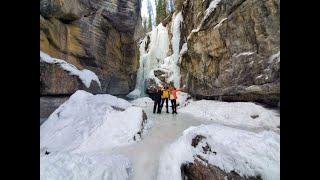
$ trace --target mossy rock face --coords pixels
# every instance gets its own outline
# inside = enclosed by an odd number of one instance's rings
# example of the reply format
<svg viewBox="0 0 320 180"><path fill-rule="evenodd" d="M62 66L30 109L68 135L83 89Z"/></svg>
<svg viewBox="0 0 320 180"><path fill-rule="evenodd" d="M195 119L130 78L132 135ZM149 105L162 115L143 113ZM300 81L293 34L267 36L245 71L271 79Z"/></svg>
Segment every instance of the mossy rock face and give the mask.
<svg viewBox="0 0 320 180"><path fill-rule="evenodd" d="M137 41L137 31L143 27L137 22L141 20L140 13L140 8L141 4L140 0L133 0L125 1L121 0L111 1L106 1L100 0L96 1L76 0L40 0L40 50L48 54L53 57L65 60L80 69L87 69L94 72L99 77L102 87L97 89L97 84L92 84L93 87L87 88L90 93L109 93L115 95L125 95L134 89L136 80L136 75L139 65L139 58ZM48 82L43 81L41 86L40 95L60 93L72 93L79 89L85 89L84 85L78 79L56 69L52 72L52 65L42 65L40 74L40 78ZM69 82L67 83L59 82L59 80Z"/></svg>

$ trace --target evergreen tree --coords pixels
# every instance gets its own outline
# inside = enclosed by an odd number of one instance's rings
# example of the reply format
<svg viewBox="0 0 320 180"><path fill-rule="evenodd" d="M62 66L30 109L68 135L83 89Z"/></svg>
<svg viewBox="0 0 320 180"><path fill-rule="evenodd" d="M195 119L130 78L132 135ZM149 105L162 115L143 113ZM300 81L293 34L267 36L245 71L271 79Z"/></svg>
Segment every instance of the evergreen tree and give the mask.
<svg viewBox="0 0 320 180"><path fill-rule="evenodd" d="M166 0L159 0L156 7L157 12L156 13L156 24L158 25L161 21L165 19L167 15L167 4Z"/></svg>
<svg viewBox="0 0 320 180"><path fill-rule="evenodd" d="M175 0L174 4L174 8L175 10L180 11L182 9L183 1L184 0Z"/></svg>
<svg viewBox="0 0 320 180"><path fill-rule="evenodd" d="M162 19L165 19L166 18L168 13L167 12L168 8L167 4L167 0L163 0L163 12L164 18Z"/></svg>
<svg viewBox="0 0 320 180"><path fill-rule="evenodd" d="M151 31L152 29L152 25L153 27L154 23L153 17L155 17L153 10L152 3L151 5L151 0L148 0L147 3L148 15L149 15L148 19L149 17L148 22L148 30Z"/></svg>
<svg viewBox="0 0 320 180"><path fill-rule="evenodd" d="M160 22L160 17L161 11L160 13L161 9L162 0L158 0L158 2L156 4L156 24L158 25Z"/></svg>
<svg viewBox="0 0 320 180"><path fill-rule="evenodd" d="M152 30L152 20L151 15L149 12L148 26L147 31L148 29L148 32Z"/></svg>

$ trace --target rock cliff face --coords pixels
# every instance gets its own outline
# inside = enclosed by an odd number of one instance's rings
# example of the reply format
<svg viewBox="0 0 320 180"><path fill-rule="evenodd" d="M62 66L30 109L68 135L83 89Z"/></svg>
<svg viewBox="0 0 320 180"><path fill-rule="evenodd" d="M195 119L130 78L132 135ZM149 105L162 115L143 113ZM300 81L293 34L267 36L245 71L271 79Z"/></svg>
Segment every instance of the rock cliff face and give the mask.
<svg viewBox="0 0 320 180"><path fill-rule="evenodd" d="M188 50L182 57L180 66L182 75L182 83L186 85L188 91L197 97L211 99L218 99L228 101L257 101L267 103L276 106L280 99L280 0L207 0L201 1L185 0L182 7L183 22L181 32L181 39L180 46L187 42ZM218 2L216 7L212 11L213 1ZM210 14L210 4L212 12Z"/></svg>
<svg viewBox="0 0 320 180"><path fill-rule="evenodd" d="M61 94L66 95L74 93L77 89L85 89L93 93L108 93L114 95L123 95L127 94L134 89L136 80L136 74L139 64L139 53L136 41L142 36L141 25L140 8L141 4L140 0L40 0L40 50L56 58L62 59L74 65L79 69L87 69L92 71L99 77L101 84L101 89L96 84L92 83L90 88L86 89L76 76L72 76L57 67L53 64L40 63L40 95L44 96Z"/></svg>

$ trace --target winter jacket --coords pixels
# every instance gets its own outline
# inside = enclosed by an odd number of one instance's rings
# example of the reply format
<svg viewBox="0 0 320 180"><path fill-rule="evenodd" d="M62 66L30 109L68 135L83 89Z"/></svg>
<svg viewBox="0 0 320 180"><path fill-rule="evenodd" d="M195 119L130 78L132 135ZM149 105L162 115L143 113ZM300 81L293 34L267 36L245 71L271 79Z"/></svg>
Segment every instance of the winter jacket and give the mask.
<svg viewBox="0 0 320 180"><path fill-rule="evenodd" d="M162 97L160 98L169 98L169 96L170 94L168 89L164 89L163 91L162 89Z"/></svg>
<svg viewBox="0 0 320 180"><path fill-rule="evenodd" d="M172 99L177 99L177 92L182 90L180 89L176 89L175 91L172 87L172 89L170 89L170 94L173 95L173 98L169 98Z"/></svg>
<svg viewBox="0 0 320 180"><path fill-rule="evenodd" d="M155 100L155 94L157 93L153 92L149 92L148 94L151 99L154 100Z"/></svg>
<svg viewBox="0 0 320 180"><path fill-rule="evenodd" d="M161 101L162 91L158 90L154 92L153 95L154 99L152 100L157 101Z"/></svg>

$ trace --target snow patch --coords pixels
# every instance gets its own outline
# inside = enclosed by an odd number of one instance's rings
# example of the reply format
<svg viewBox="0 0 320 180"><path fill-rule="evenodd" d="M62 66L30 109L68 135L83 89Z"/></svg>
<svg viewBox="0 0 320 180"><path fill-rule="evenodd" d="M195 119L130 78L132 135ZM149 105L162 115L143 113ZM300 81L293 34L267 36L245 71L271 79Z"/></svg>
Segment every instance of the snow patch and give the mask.
<svg viewBox="0 0 320 180"><path fill-rule="evenodd" d="M180 57L181 56L187 53L188 49L188 47L187 43L184 43L182 46L180 53Z"/></svg>
<svg viewBox="0 0 320 180"><path fill-rule="evenodd" d="M79 77L79 78L86 87L89 88L92 81L96 81L101 89L101 84L97 75L93 72L89 70L85 69L80 70L75 67L75 66L63 60L51 57L51 56L41 51L40 52L40 61L41 61L52 64L56 64L60 65L61 68L69 72L71 76L72 75L75 75Z"/></svg>
<svg viewBox="0 0 320 180"><path fill-rule="evenodd" d="M221 20L214 28L215 29L220 27L224 21L228 19L229 18L225 18Z"/></svg>
<svg viewBox="0 0 320 180"><path fill-rule="evenodd" d="M181 173L180 166L184 163L189 162L193 162L196 155L200 155L211 164L214 165L227 172L234 170L242 176L254 176L261 175L263 179L280 179L280 135L277 134L271 131L264 131L259 133L255 133L237 129L215 124L203 125L196 127L190 127L183 132L183 135L163 150L160 157L158 175L157 179L177 180L181 179ZM201 135L207 138L202 140L201 140L195 148L191 145L192 141L197 135ZM210 146L212 151L217 153L204 153L202 147L206 146L206 142Z"/></svg>
<svg viewBox="0 0 320 180"><path fill-rule="evenodd" d="M253 52L243 52L238 54L232 55L234 56L238 58L238 57L243 56L249 56L255 53Z"/></svg>
<svg viewBox="0 0 320 180"><path fill-rule="evenodd" d="M256 77L256 79L260 79L263 78L264 75L260 75Z"/></svg>
<svg viewBox="0 0 320 180"><path fill-rule="evenodd" d="M217 6L220 2L222 0L214 0L210 2L209 7L205 10L204 14L204 18L201 21L197 28L192 30L190 34L188 35L187 40L189 40L193 35L195 33L199 32L201 28L203 25L203 24L214 11ZM218 22L217 28L221 26L221 24L228 18L223 19L219 24ZM214 28L216 28L215 26Z"/></svg>
<svg viewBox="0 0 320 180"><path fill-rule="evenodd" d="M260 87L256 85L252 85L248 87L247 86L246 90L252 92L257 92L262 91L261 87ZM266 76L265 79L268 79Z"/></svg>
<svg viewBox="0 0 320 180"><path fill-rule="evenodd" d="M205 10L204 14L205 14L203 19L206 20L214 11L217 6L221 1L222 0L213 0L212 2L211 0L209 7Z"/></svg>
<svg viewBox="0 0 320 180"><path fill-rule="evenodd" d="M270 63L270 64L276 60L277 60L277 63L280 62L280 51L276 52L278 53L271 55L273 56L270 56L268 63Z"/></svg>

